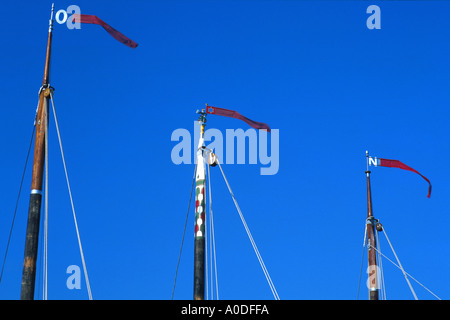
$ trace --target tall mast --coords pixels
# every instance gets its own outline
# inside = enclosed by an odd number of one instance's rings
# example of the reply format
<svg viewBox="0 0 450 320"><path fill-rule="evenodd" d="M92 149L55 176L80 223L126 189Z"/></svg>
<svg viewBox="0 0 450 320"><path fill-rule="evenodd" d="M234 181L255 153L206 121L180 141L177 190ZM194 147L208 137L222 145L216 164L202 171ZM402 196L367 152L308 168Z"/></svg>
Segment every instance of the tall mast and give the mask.
<svg viewBox="0 0 450 320"><path fill-rule="evenodd" d="M367 163L367 170L365 171L367 179L367 210L366 231L367 237L368 259L368 274L369 300L378 300L378 272L377 268L376 247L377 246L375 238L375 225L376 221L373 215L370 179L370 172L368 168L369 164L369 158L368 151L366 151Z"/></svg>
<svg viewBox="0 0 450 320"><path fill-rule="evenodd" d="M43 80L42 86L39 93L39 102L35 122L36 129L34 153L31 188L28 217L25 246L21 292L21 300L33 300L35 287L36 263L38 247L39 228L42 194L43 174L45 155L45 135L48 125L48 111L50 95L52 89L50 86L50 63L53 21L54 4L52 4L51 15L50 19Z"/></svg>
<svg viewBox="0 0 450 320"><path fill-rule="evenodd" d="M200 135L197 152L197 161L196 180L195 195L196 199L195 206L195 224L194 257L194 300L204 300L205 282L205 204L205 175L204 144L204 131L206 120L206 113L204 109L201 111L196 112L200 114L198 122L201 127Z"/></svg>

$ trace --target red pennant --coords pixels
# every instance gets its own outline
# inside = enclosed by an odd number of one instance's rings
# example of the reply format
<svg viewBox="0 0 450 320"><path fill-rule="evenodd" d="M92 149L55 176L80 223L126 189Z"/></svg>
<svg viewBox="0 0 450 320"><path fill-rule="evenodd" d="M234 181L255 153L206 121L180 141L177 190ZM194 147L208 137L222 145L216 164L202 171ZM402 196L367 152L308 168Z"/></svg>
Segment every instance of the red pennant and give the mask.
<svg viewBox="0 0 450 320"><path fill-rule="evenodd" d="M267 124L249 119L235 111L216 107L211 106L207 106L205 111L209 114L213 114L218 115L225 116L242 120L248 124L252 127L258 129L264 129L270 132L270 128Z"/></svg>
<svg viewBox="0 0 450 320"><path fill-rule="evenodd" d="M378 161L379 159L378 165L386 167L392 167L399 168L405 170L411 171L418 174L424 179L428 182L429 186L428 194L427 197L430 198L432 187L430 181L424 176L414 169L406 165L398 160L394 160L378 158Z"/></svg>
<svg viewBox="0 0 450 320"><path fill-rule="evenodd" d="M75 14L73 16L74 22L93 24L96 24L101 26L113 37L120 42L124 44L133 49L137 47L138 45L137 43L125 36L121 33L106 23L96 16L95 15Z"/></svg>

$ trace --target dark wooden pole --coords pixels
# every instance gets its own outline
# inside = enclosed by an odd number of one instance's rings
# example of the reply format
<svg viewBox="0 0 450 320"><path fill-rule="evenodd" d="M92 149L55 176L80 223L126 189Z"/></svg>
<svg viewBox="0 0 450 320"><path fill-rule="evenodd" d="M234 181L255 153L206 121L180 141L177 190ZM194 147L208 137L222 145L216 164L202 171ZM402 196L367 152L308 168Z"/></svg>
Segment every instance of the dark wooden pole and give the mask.
<svg viewBox="0 0 450 320"><path fill-rule="evenodd" d="M205 283L204 279L205 279L205 237L196 237L194 245L194 300L204 300Z"/></svg>
<svg viewBox="0 0 450 320"><path fill-rule="evenodd" d="M32 176L31 189L28 217L26 235L21 291L21 300L33 300L35 287L36 263L37 256L42 194L43 174L45 155L45 133L48 121L48 113L50 94L49 80L51 48L53 21L53 11L54 7L52 5L52 10L49 29L46 56L43 83L39 95L39 100L38 109L35 121L36 130Z"/></svg>
<svg viewBox="0 0 450 320"><path fill-rule="evenodd" d="M371 195L370 174L371 173L368 169L366 172L367 180L367 214L366 227L367 239L368 257L368 261L369 267L368 272L369 300L378 300L378 277L377 262L376 253L375 224L375 220L373 216L372 203Z"/></svg>

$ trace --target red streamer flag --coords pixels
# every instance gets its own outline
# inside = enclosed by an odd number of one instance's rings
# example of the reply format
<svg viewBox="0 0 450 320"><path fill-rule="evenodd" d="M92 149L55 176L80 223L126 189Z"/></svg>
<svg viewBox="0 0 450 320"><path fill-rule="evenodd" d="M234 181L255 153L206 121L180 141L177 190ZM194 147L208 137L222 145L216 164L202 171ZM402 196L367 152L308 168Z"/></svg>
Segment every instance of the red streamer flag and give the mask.
<svg viewBox="0 0 450 320"><path fill-rule="evenodd" d="M131 48L135 49L138 45L138 44L121 33L112 27L96 16L95 15L75 14L73 16L74 22L93 24L96 24L101 26L113 37L120 42L126 45Z"/></svg>
<svg viewBox="0 0 450 320"><path fill-rule="evenodd" d="M375 165L377 165L385 167L392 167L410 171L415 173L419 175L428 182L429 186L428 193L427 197L430 198L432 187L430 182L429 179L424 176L416 170L406 165L398 160L394 160L378 158L378 161L375 162Z"/></svg>
<svg viewBox="0 0 450 320"><path fill-rule="evenodd" d="M245 122L251 126L252 127L258 129L264 129L270 132L270 128L267 124L249 119L235 111L216 107L211 106L207 106L205 111L209 114L213 114L239 119Z"/></svg>

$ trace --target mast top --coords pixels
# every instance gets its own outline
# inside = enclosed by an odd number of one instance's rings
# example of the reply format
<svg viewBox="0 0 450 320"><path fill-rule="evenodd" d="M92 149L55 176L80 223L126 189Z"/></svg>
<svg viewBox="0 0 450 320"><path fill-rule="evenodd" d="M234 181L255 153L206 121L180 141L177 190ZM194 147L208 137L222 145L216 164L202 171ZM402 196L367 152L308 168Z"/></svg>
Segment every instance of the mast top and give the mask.
<svg viewBox="0 0 450 320"><path fill-rule="evenodd" d="M51 48L52 36L53 24L54 2L52 5L51 14L49 22L49 28L47 45L47 49L45 61L45 65L43 81L42 86L43 87L45 88L49 86L50 78L50 64Z"/></svg>
<svg viewBox="0 0 450 320"><path fill-rule="evenodd" d="M52 3L51 14L51 16L49 22L49 33L51 33L53 29L53 24L54 18L53 20L54 8L54 3Z"/></svg>
<svg viewBox="0 0 450 320"><path fill-rule="evenodd" d="M200 114L198 121L201 122L202 125L205 125L206 121L206 116L207 114L205 109L201 109L201 111L199 110L196 111L197 114Z"/></svg>
<svg viewBox="0 0 450 320"><path fill-rule="evenodd" d="M366 151L366 160L367 158L366 170L365 172L368 177L371 172L369 169L369 153L367 149Z"/></svg>

